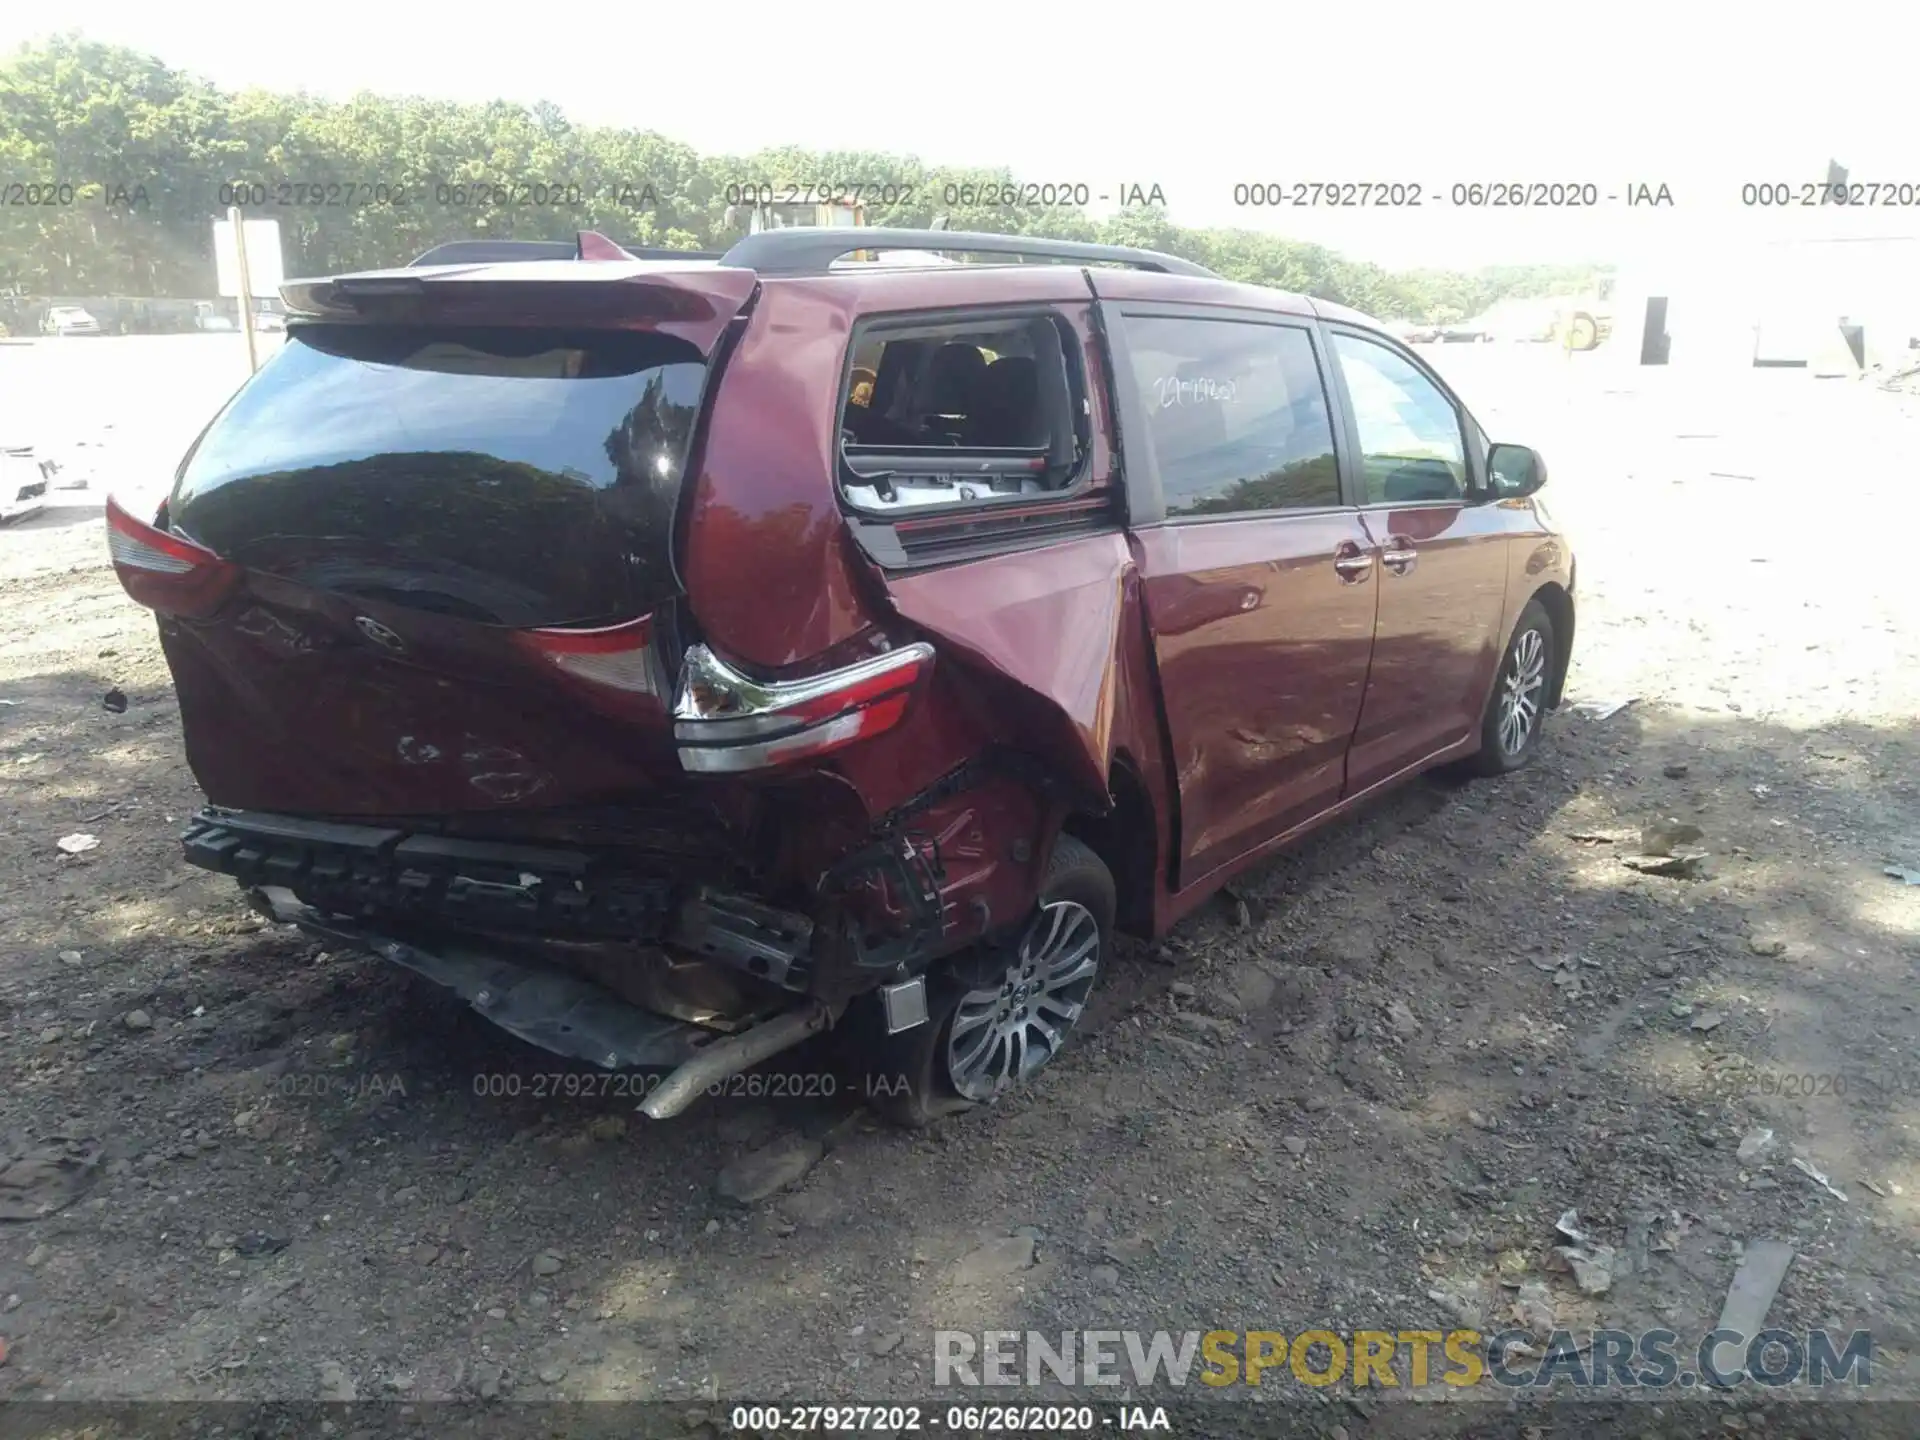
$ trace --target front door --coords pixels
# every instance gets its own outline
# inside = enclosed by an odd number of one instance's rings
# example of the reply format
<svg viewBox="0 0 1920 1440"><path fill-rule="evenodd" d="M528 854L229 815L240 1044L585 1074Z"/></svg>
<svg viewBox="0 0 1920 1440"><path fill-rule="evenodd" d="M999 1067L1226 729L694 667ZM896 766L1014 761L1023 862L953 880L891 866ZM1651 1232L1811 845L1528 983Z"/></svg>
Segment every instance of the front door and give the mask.
<svg viewBox="0 0 1920 1440"><path fill-rule="evenodd" d="M1361 517L1380 567L1378 614L1370 674L1348 765L1347 794L1356 793L1465 739L1478 727L1499 653L1509 550L1504 513L1491 504L1469 456L1470 424L1453 398L1408 356L1373 337L1335 328L1332 339L1363 484Z"/></svg>
<svg viewBox="0 0 1920 1440"><path fill-rule="evenodd" d="M1278 315L1229 320L1123 304L1106 315L1129 432L1126 465L1150 467L1165 515L1135 525L1135 540L1178 782L1178 885L1185 887L1247 850L1336 804L1343 789L1347 748L1361 711L1380 585L1374 547L1356 508L1344 502L1336 456L1336 424L1323 376L1321 342L1311 320Z"/></svg>

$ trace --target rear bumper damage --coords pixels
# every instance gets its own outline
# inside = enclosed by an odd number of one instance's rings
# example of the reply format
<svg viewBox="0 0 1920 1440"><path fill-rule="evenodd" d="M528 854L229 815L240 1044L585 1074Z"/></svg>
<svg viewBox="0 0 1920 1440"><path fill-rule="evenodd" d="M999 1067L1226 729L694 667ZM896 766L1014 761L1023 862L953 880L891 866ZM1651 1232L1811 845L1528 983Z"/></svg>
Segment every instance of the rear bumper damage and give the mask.
<svg viewBox="0 0 1920 1440"><path fill-rule="evenodd" d="M605 1068L672 1070L643 1108L656 1117L676 1113L707 1087L827 1028L859 998L874 992L883 1028L892 1035L929 1023L927 970L941 954L992 936L993 913L1023 914L1037 857L1031 843L996 845L995 830L1027 831L1037 807L1022 787L980 762L963 765L904 807L897 807L819 874L808 914L769 903L740 864L675 864L649 848L611 841L505 841L436 833L400 819L352 823L211 807L193 818L183 838L185 859L236 880L269 917L388 958L452 990L498 1027L553 1053Z"/></svg>
<svg viewBox="0 0 1920 1440"><path fill-rule="evenodd" d="M827 1028L834 1016L827 1006L810 1000L727 1034L634 1005L593 982L554 969L520 962L497 951L437 942L430 948L396 939L307 906L285 887L263 886L248 892L256 907L271 918L337 944L364 949L411 970L459 995L479 1014L507 1032L548 1052L608 1069L671 1070L639 1108L654 1119L666 1119L683 1111L709 1086L778 1053Z"/></svg>

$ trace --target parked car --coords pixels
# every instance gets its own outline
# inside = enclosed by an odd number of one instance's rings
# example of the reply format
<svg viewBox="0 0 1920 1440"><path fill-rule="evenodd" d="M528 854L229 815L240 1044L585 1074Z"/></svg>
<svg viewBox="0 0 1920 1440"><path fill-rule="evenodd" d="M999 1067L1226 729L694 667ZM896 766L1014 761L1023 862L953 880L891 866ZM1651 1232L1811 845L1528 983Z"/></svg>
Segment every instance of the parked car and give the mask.
<svg viewBox="0 0 1920 1440"><path fill-rule="evenodd" d="M992 1100L1048 1063L1067 1041L1119 933L1159 936L1249 866L1413 775L1450 761L1493 776L1528 763L1561 692L1574 632L1574 557L1541 502L1545 463L1525 446L1492 444L1437 373L1354 310L1226 280L1154 252L1009 236L813 228L754 234L716 260L636 261L585 235L574 258L431 266L289 283L290 337L193 444L157 516L109 507L112 560L130 596L156 610L194 774L210 802L186 831L186 858L237 880L265 913L427 974L523 1040L598 1066L668 1072L642 1106L655 1117L830 1025L890 1115L911 1123ZM961 250L990 262L919 268L837 266L854 244L865 250Z"/></svg>
<svg viewBox="0 0 1920 1440"><path fill-rule="evenodd" d="M76 306L55 306L50 308L42 322L42 333L51 336L67 336L100 335L103 331L100 321L84 308Z"/></svg>
<svg viewBox="0 0 1920 1440"><path fill-rule="evenodd" d="M50 465L36 461L32 446L0 447L0 524L7 524L37 512L45 507Z"/></svg>
<svg viewBox="0 0 1920 1440"><path fill-rule="evenodd" d="M196 302L194 309L194 328L204 332L231 332L236 330L237 326L234 320L217 309L210 301Z"/></svg>

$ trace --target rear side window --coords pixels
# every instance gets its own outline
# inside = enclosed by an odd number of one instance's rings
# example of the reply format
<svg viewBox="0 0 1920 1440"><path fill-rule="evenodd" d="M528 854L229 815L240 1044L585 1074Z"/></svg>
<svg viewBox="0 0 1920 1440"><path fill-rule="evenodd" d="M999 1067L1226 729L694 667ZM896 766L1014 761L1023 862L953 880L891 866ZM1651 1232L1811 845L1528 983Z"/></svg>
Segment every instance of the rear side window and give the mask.
<svg viewBox="0 0 1920 1440"><path fill-rule="evenodd" d="M1224 320L1129 316L1123 323L1169 518L1337 506L1340 495L1329 406L1310 331L1298 326Z"/></svg>
<svg viewBox="0 0 1920 1440"><path fill-rule="evenodd" d="M1387 347L1347 334L1335 334L1333 344L1352 405L1363 464L1366 504L1395 504L1456 501L1465 497L1468 480L1460 414L1451 401L1409 360Z"/></svg>
<svg viewBox="0 0 1920 1440"><path fill-rule="evenodd" d="M841 408L841 478L844 495L858 508L874 510L1056 493L1073 486L1089 444L1089 423L1076 339L1052 315L985 315L975 319L920 323L892 320L871 323L856 333Z"/></svg>

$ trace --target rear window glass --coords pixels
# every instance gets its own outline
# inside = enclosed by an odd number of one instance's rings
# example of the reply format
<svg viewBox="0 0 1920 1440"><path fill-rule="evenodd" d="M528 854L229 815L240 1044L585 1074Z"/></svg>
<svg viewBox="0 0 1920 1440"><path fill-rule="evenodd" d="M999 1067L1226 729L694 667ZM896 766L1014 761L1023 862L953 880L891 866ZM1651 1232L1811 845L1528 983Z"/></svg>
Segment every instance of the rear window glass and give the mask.
<svg viewBox="0 0 1920 1440"><path fill-rule="evenodd" d="M672 337L626 332L315 325L295 328L285 346L227 406L182 465L167 514L179 531L240 564L332 590L518 627L622 619L675 590L670 545L682 476L702 396L706 368L696 348Z"/></svg>
<svg viewBox="0 0 1920 1440"><path fill-rule="evenodd" d="M531 468L564 483L603 489L635 480L679 479L706 371L697 349L665 336L628 334L575 335L507 328L424 331L412 328L339 326L300 328L223 413L185 465L175 497L181 502L236 479L293 468L381 462L429 453L468 455Z"/></svg>

